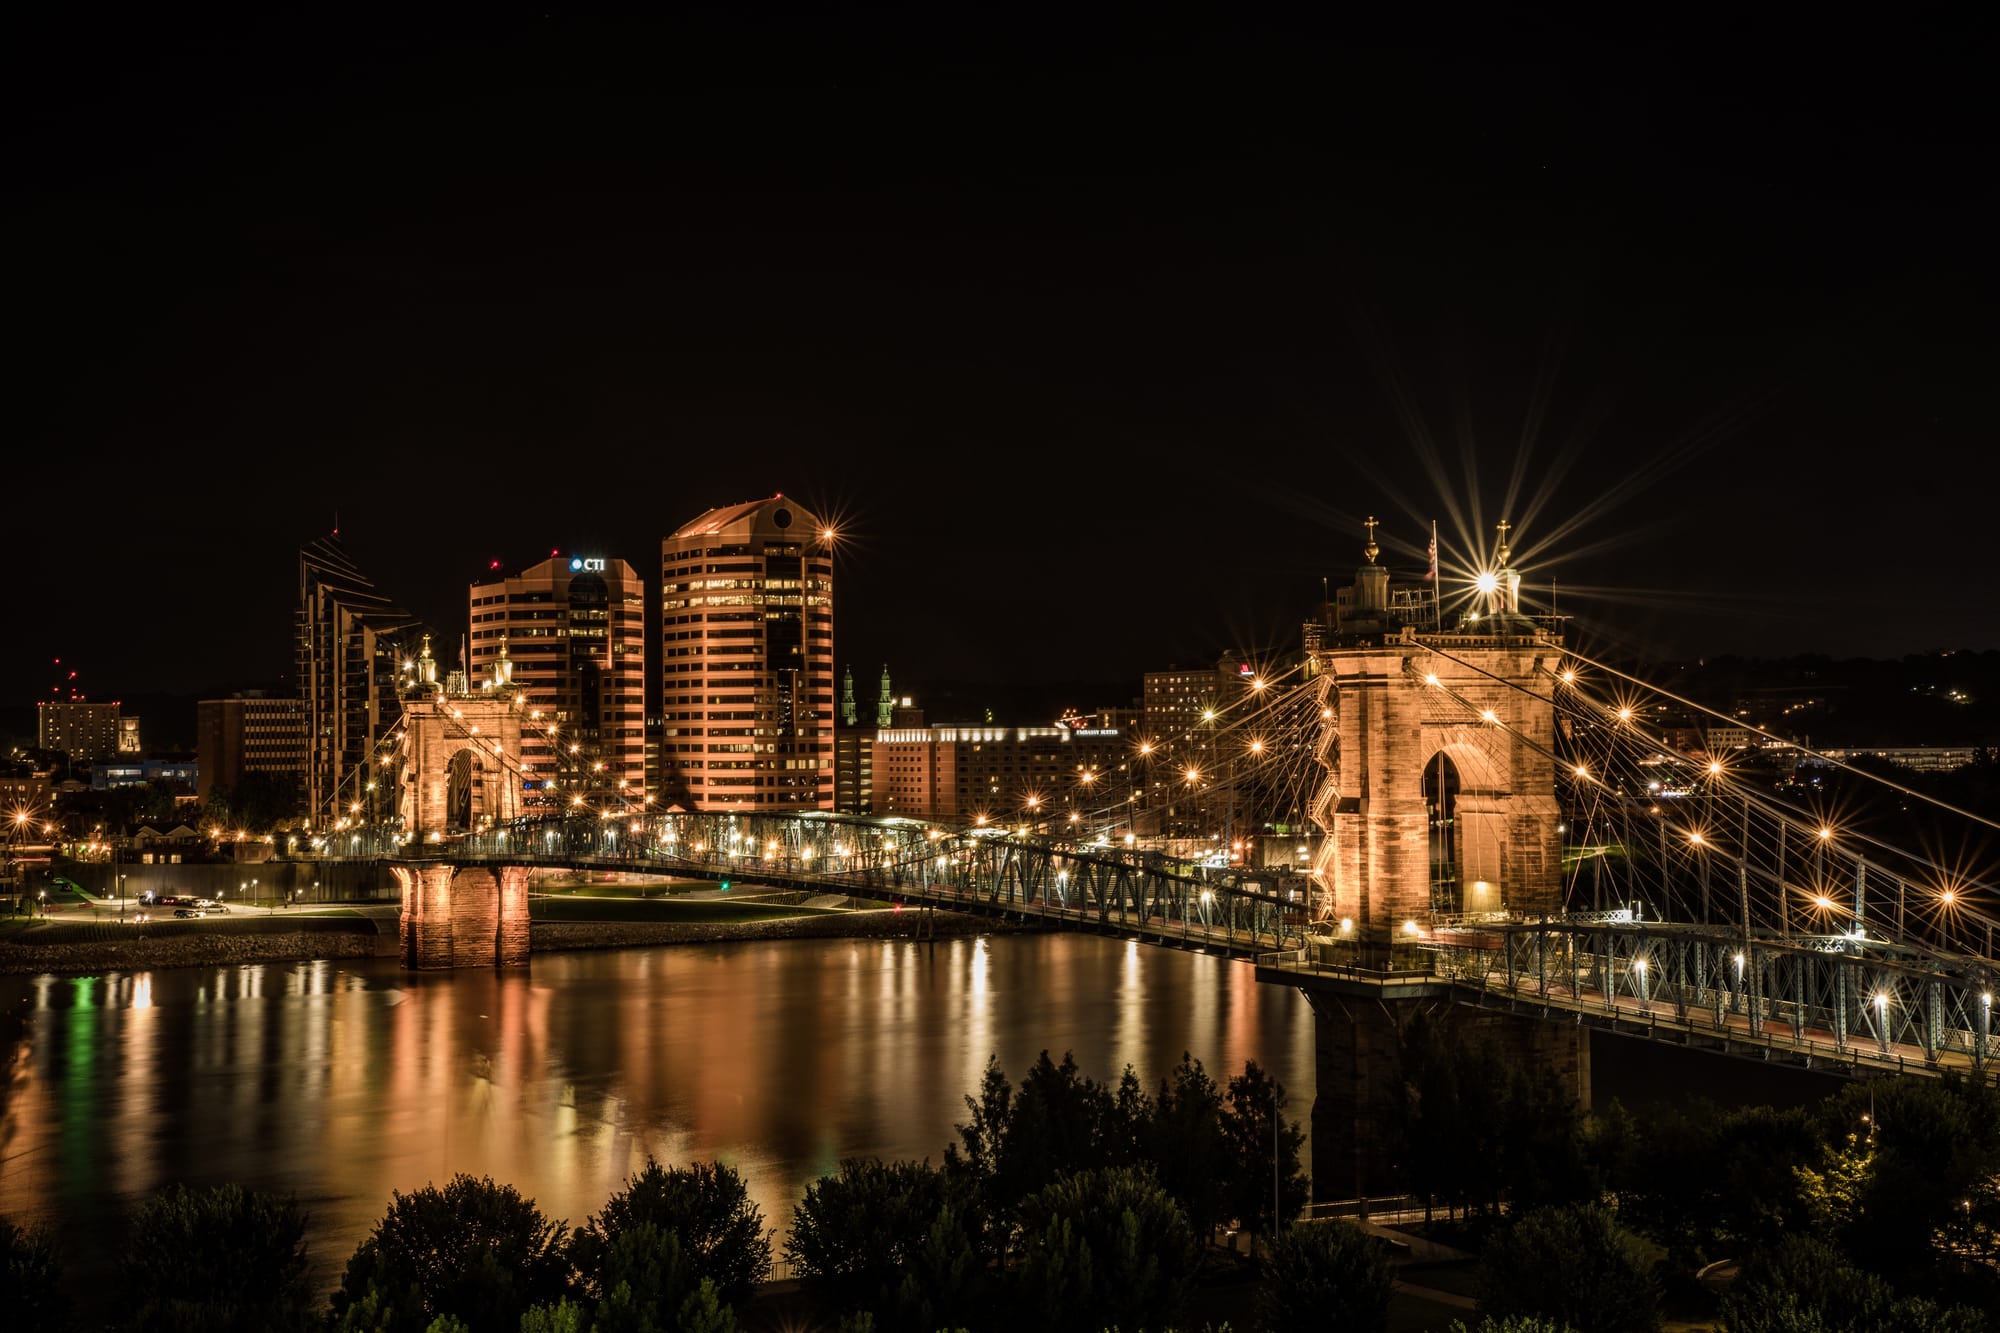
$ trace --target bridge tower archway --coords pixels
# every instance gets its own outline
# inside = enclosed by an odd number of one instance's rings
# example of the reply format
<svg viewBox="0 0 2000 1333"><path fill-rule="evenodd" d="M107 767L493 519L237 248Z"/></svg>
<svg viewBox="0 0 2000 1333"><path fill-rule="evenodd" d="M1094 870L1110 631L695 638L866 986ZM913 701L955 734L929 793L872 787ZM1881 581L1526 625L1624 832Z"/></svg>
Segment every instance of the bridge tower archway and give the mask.
<svg viewBox="0 0 2000 1333"><path fill-rule="evenodd" d="M440 684L426 635L414 680L402 697L402 776L396 806L412 859L393 868L403 897L399 927L404 965L413 969L525 963L529 946L526 869L518 866L461 867L423 856L431 843L520 817L525 767L521 752L522 693L513 682L504 643L492 678L475 688L460 670Z"/></svg>
<svg viewBox="0 0 2000 1333"><path fill-rule="evenodd" d="M1581 1030L1512 1014L1472 1016L1454 1003L1449 981L1433 974L1435 930L1469 915L1547 916L1562 907L1561 820L1555 789L1555 680L1561 668L1561 638L1518 613L1518 575L1507 569L1504 524L1488 611L1445 633L1431 595L1399 601L1376 557L1372 518L1366 559L1311 665L1322 683L1322 730L1317 751L1325 776L1309 812L1324 834L1312 869L1323 917L1306 945L1312 961L1342 964L1303 985L1315 1012L1316 1090L1312 1118L1315 1193L1339 1198L1349 1185L1362 1197L1387 1185L1384 1128L1394 1116L1393 1091L1402 1084L1405 1028L1425 1010L1484 1027L1505 1061L1551 1071L1588 1106L1590 1048Z"/></svg>
<svg viewBox="0 0 2000 1333"><path fill-rule="evenodd" d="M1322 755L1327 773L1313 813L1325 834L1314 873L1340 948L1382 961L1398 942L1426 932L1441 916L1462 912L1549 913L1561 904L1560 811L1554 788L1555 721L1550 685L1560 641L1534 630L1504 636L1405 632L1401 635L1321 650L1317 665L1329 681ZM1434 868L1448 859L1456 890L1433 901Z"/></svg>

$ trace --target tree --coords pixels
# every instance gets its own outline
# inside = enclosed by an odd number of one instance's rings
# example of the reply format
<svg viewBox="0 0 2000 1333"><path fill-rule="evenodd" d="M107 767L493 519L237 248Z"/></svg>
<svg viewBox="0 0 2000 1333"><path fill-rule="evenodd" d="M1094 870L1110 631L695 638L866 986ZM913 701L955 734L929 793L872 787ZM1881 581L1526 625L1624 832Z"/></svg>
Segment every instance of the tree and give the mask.
<svg viewBox="0 0 2000 1333"><path fill-rule="evenodd" d="M1169 1328L1184 1307L1201 1251L1184 1214L1144 1168L1117 1167L1066 1174L1022 1203L1024 1251L1018 1279L1024 1312L1042 1329L1092 1333L1116 1326Z"/></svg>
<svg viewBox="0 0 2000 1333"><path fill-rule="evenodd" d="M1198 1240L1207 1245L1222 1217L1228 1150L1222 1135L1222 1094L1200 1063L1184 1052L1180 1065L1162 1082L1144 1133L1145 1157L1153 1163L1160 1186L1181 1205Z"/></svg>
<svg viewBox="0 0 2000 1333"><path fill-rule="evenodd" d="M351 1256L332 1302L337 1327L376 1329L386 1333L422 1333L437 1316L451 1315L478 1329L515 1328L529 1306L557 1303L571 1293L570 1267L563 1244L564 1224L549 1221L513 1188L460 1173L441 1190L431 1185L410 1194L394 1193L389 1210Z"/></svg>
<svg viewBox="0 0 2000 1333"><path fill-rule="evenodd" d="M157 1192L134 1211L131 1224L136 1237L129 1263L123 1268L124 1296L133 1329L219 1333L313 1328L315 1295L307 1279L305 1218L292 1199L246 1190L232 1183L201 1190L178 1184Z"/></svg>
<svg viewBox="0 0 2000 1333"><path fill-rule="evenodd" d="M1511 1071L1506 1081L1499 1155L1503 1191L1511 1208L1523 1209L1595 1199L1602 1194L1601 1182L1588 1155L1582 1113L1575 1099L1548 1068Z"/></svg>
<svg viewBox="0 0 2000 1333"><path fill-rule="evenodd" d="M1387 1326L1393 1281L1387 1244L1354 1223L1342 1220L1295 1225L1272 1240L1256 1308L1266 1333L1381 1333Z"/></svg>
<svg viewBox="0 0 2000 1333"><path fill-rule="evenodd" d="M1723 1327L1727 1333L1989 1333L1990 1324L1981 1312L1964 1306L1945 1307L1926 1297L1898 1299L1887 1281L1849 1265L1835 1246L1814 1236L1793 1235L1751 1255L1722 1301Z"/></svg>
<svg viewBox="0 0 2000 1333"><path fill-rule="evenodd" d="M1128 1069L1118 1095L1081 1074L1071 1052L1058 1064L1043 1050L1016 1093L993 1058L989 1060L978 1097L965 1098L973 1119L957 1126L964 1152L947 1151L947 1170L966 1170L978 1181L990 1233L988 1239L996 1260L1003 1259L1020 1203L1063 1174L1129 1159L1140 1139L1149 1107Z"/></svg>
<svg viewBox="0 0 2000 1333"><path fill-rule="evenodd" d="M1390 1123L1401 1126L1403 1142L1397 1167L1406 1186L1423 1200L1428 1225L1435 1200L1443 1199L1449 1208L1458 1198L1459 1172L1455 1169L1465 1132L1459 1105L1457 1073L1450 1043L1427 1013L1419 1013L1402 1029L1400 1051L1402 1076L1398 1086L1399 1107Z"/></svg>
<svg viewBox="0 0 2000 1333"><path fill-rule="evenodd" d="M1219 1115L1226 1155L1224 1196L1228 1209L1251 1232L1268 1236L1282 1222L1297 1216L1309 1198L1309 1183L1299 1163L1305 1136L1297 1122L1284 1122L1285 1089L1253 1061L1247 1061L1243 1074L1228 1081L1226 1105Z"/></svg>
<svg viewBox="0 0 2000 1333"><path fill-rule="evenodd" d="M69 1299L62 1290L63 1269L54 1233L44 1225L22 1227L0 1219L0 1308L22 1327L48 1333L59 1333L73 1327L73 1313Z"/></svg>
<svg viewBox="0 0 2000 1333"><path fill-rule="evenodd" d="M1543 1316L1567 1322L1581 1333L1653 1333L1661 1327L1658 1286L1650 1264L1633 1238L1604 1206L1595 1203L1558 1206L1528 1211L1489 1241L1479 1268L1480 1313L1501 1317L1521 1315Z"/></svg>
<svg viewBox="0 0 2000 1333"><path fill-rule="evenodd" d="M798 1274L816 1290L824 1306L834 1312L872 1311L886 1328L910 1328L925 1333L978 1312L985 1295L985 1269L976 1244L980 1229L970 1176L920 1163L860 1159L843 1162L838 1173L812 1183L795 1209L785 1252Z"/></svg>
<svg viewBox="0 0 2000 1333"><path fill-rule="evenodd" d="M662 1333L675 1326L667 1312L678 1311L698 1284L676 1232L661 1229L650 1221L636 1221L618 1228L596 1258L593 1289L602 1293L595 1310L593 1333Z"/></svg>
<svg viewBox="0 0 2000 1333"><path fill-rule="evenodd" d="M1949 1077L1942 1079L1886 1079L1846 1087L1823 1106L1822 1126L1825 1143L1842 1144L1850 1133L1861 1136L1852 1153L1837 1157L1829 1165L1856 1168L1845 1178L1827 1176L1851 1189L1850 1207L1841 1221L1840 1238L1848 1255L1900 1285L1933 1280L1942 1257L1934 1239L1938 1226L1975 1193L1981 1181L2000 1169L2000 1094L1993 1087Z"/></svg>
<svg viewBox="0 0 2000 1333"><path fill-rule="evenodd" d="M723 1302L739 1306L770 1272L771 1236L739 1173L725 1165L702 1163L668 1169L649 1157L645 1167L630 1179L625 1189L608 1200L603 1210L572 1237L570 1253L587 1291L601 1296L607 1286L600 1277L609 1248L624 1231L640 1223L651 1223L661 1234L676 1234L694 1281L712 1279Z"/></svg>

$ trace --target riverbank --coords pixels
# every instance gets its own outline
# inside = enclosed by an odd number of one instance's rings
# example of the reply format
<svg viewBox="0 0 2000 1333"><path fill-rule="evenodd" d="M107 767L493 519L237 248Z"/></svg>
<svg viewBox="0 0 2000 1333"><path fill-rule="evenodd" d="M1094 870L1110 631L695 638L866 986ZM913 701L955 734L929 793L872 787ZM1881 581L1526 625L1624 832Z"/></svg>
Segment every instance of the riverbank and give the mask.
<svg viewBox="0 0 2000 1333"><path fill-rule="evenodd" d="M389 957L398 952L396 909L373 906L334 914L247 916L225 921L151 923L141 926L78 925L61 921L40 922L0 938L0 975L68 974ZM920 929L939 938L1033 931L1037 926L950 912L936 912L926 924L918 913L885 907L862 907L746 920L535 920L530 925L531 952L546 953L790 938L916 938Z"/></svg>

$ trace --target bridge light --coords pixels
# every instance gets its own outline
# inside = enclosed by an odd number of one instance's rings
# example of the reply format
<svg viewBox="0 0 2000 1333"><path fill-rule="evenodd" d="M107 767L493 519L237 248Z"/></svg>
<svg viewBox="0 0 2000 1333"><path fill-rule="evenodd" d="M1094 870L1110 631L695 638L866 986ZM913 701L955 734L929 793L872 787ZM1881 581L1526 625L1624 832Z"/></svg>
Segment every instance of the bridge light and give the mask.
<svg viewBox="0 0 2000 1333"><path fill-rule="evenodd" d="M1565 683L1574 683L1576 676L1575 670L1570 669L1565 669L1561 674L1561 680Z"/></svg>
<svg viewBox="0 0 2000 1333"><path fill-rule="evenodd" d="M1193 784L1199 781L1200 776L1199 769L1190 766L1185 772L1185 778L1188 783Z"/></svg>
<svg viewBox="0 0 2000 1333"><path fill-rule="evenodd" d="M1874 997L1874 1002L1878 1010L1885 1010L1889 1002L1889 997L1886 992L1878 991Z"/></svg>
<svg viewBox="0 0 2000 1333"><path fill-rule="evenodd" d="M1260 677L1252 679L1251 686L1252 690L1261 690L1266 688L1267 683Z"/></svg>
<svg viewBox="0 0 2000 1333"><path fill-rule="evenodd" d="M1202 906L1207 907L1211 905L1213 900L1212 891L1204 889L1201 893L1200 898Z"/></svg>
<svg viewBox="0 0 2000 1333"><path fill-rule="evenodd" d="M1722 764L1718 761L1712 760L1708 766L1708 772L1712 775L1719 775L1722 771Z"/></svg>
<svg viewBox="0 0 2000 1333"><path fill-rule="evenodd" d="M1489 724L1497 724L1498 720L1496 712L1490 708L1482 712L1482 719Z"/></svg>
<svg viewBox="0 0 2000 1333"><path fill-rule="evenodd" d="M1416 935L1419 931L1419 925L1412 919L1407 919L1403 925L1403 930L1406 935Z"/></svg>
<svg viewBox="0 0 2000 1333"><path fill-rule="evenodd" d="M1587 778L1589 775L1586 767L1582 765L1577 765L1574 771L1577 778Z"/></svg>
<svg viewBox="0 0 2000 1333"><path fill-rule="evenodd" d="M1955 904L1955 893L1948 889L1941 892L1940 897L1940 901L1943 906L1949 907Z"/></svg>
<svg viewBox="0 0 2000 1333"><path fill-rule="evenodd" d="M731 886L731 881L725 879L720 881L719 892L728 892Z"/></svg>
<svg viewBox="0 0 2000 1333"><path fill-rule="evenodd" d="M1630 722L1633 710L1629 707L1621 707L1617 712L1618 719L1622 722Z"/></svg>
<svg viewBox="0 0 2000 1333"><path fill-rule="evenodd" d="M1831 838L1832 834L1832 830L1828 827L1822 826L1818 831L1818 837L1822 840L1827 840Z"/></svg>
<svg viewBox="0 0 2000 1333"><path fill-rule="evenodd" d="M1203 722L1211 722L1215 720L1216 714L1213 709L1204 709L1202 716Z"/></svg>
<svg viewBox="0 0 2000 1333"><path fill-rule="evenodd" d="M1440 685L1439 677L1434 673L1428 673L1425 678L1425 683L1434 687Z"/></svg>
<svg viewBox="0 0 2000 1333"><path fill-rule="evenodd" d="M1691 831L1688 835L1688 839L1692 845L1702 845L1704 841L1702 834L1698 831Z"/></svg>
<svg viewBox="0 0 2000 1333"><path fill-rule="evenodd" d="M1833 905L1829 897L1825 895L1820 895L1815 898L1815 905L1822 910L1830 910Z"/></svg>
<svg viewBox="0 0 2000 1333"><path fill-rule="evenodd" d="M1481 571L1475 579L1475 587L1482 594L1492 594L1497 591L1499 584L1498 575L1491 571Z"/></svg>
<svg viewBox="0 0 2000 1333"><path fill-rule="evenodd" d="M1352 918L1341 918L1339 925L1340 932L1344 934L1351 933L1353 925Z"/></svg>
<svg viewBox="0 0 2000 1333"><path fill-rule="evenodd" d="M1634 970L1643 975L1648 969L1648 960L1642 957L1634 960L1633 965Z"/></svg>

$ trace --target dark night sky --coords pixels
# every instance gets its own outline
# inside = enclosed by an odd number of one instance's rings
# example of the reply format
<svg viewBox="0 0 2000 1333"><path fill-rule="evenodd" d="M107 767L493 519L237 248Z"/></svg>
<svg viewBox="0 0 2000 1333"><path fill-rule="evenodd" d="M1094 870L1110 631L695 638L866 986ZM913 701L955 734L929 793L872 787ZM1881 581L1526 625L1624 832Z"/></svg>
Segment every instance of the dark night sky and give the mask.
<svg viewBox="0 0 2000 1333"><path fill-rule="evenodd" d="M783 491L842 518L838 657L864 679L1131 680L1147 669L1290 640L1325 578L1348 579L1372 511L1395 563L1415 572L1433 518L1452 564L1511 517L1531 594L1553 582L1599 646L1648 655L2000 648L1990 593L1994 213L1985 31L1968 20L1841 31L1797 10L1781 31L1669 8L1652 29L1592 29L1505 5L1472 22L1426 8L1409 31L1187 10L934 6L842 18L688 8L670 24L569 14L410 25L17 27L5 36L9 499L13 547L0 701L44 698L60 655L90 697L222 690L286 672L299 545L334 525L379 585L440 625L462 626L464 585L493 558L520 566L556 549L622 556L656 580L659 537L706 508Z"/></svg>

